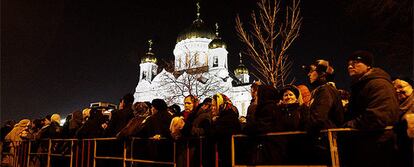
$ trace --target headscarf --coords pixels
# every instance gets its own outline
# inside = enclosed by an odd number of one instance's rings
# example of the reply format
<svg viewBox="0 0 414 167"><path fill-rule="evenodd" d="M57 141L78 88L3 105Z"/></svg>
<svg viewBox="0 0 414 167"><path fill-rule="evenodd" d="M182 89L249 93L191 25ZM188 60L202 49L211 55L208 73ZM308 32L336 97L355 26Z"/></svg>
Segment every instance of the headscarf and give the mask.
<svg viewBox="0 0 414 167"><path fill-rule="evenodd" d="M232 104L231 100L225 95L221 93L218 93L214 95L213 98L216 102L217 104L216 108L220 110L219 111L231 109L233 105Z"/></svg>

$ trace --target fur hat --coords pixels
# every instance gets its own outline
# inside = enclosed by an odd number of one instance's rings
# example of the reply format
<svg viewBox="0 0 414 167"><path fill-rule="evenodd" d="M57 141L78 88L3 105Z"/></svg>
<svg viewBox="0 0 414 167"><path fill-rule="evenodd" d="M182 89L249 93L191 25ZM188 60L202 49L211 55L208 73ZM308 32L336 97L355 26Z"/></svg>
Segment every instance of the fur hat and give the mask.
<svg viewBox="0 0 414 167"><path fill-rule="evenodd" d="M321 59L320 59L318 60L317 60L313 63L309 65L303 65L302 68L307 72L314 70L318 72L318 73L322 73L323 72L328 74L331 75L334 73L334 70L332 66L331 67L329 61Z"/></svg>
<svg viewBox="0 0 414 167"><path fill-rule="evenodd" d="M348 58L347 61L348 62L352 60L356 60L360 61L366 65L368 66L372 66L373 64L373 54L371 52L362 50L361 50L353 52Z"/></svg>

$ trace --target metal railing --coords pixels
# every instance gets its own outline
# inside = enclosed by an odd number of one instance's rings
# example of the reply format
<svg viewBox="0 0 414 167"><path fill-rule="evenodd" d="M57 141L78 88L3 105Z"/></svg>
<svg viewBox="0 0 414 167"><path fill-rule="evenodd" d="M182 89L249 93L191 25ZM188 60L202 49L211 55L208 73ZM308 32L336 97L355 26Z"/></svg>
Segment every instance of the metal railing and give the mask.
<svg viewBox="0 0 414 167"><path fill-rule="evenodd" d="M329 129L323 130L319 133L324 134L326 133L329 149L330 163L328 164L308 165L310 164L302 165L292 164L272 165L268 164L264 165L260 164L236 164L236 153L235 151L236 147L235 143L236 139L247 138L250 136L245 135L237 134L239 135L234 135L233 134L231 143L232 145L232 166L235 167L250 167L254 166L261 167L267 167L290 166L290 167L297 166L310 166L315 167L319 166L324 167L330 166L335 167L339 167L341 166L340 155L338 148L338 134L345 132L362 132L359 130L348 128L336 128L334 129ZM257 136L259 137L283 136L296 135L306 135L307 133L303 131L291 131L289 132L277 132L269 133L262 135ZM387 131L392 130L392 126L389 126L382 130L383 131ZM279 151L277 150L272 150L275 151Z"/></svg>
<svg viewBox="0 0 414 167"><path fill-rule="evenodd" d="M179 143L181 149L177 149L177 141L175 141L164 138L157 140L150 138L130 138L126 140L118 140L115 138L95 138L93 139L52 139L36 141L8 142L2 143L3 146L9 146L9 150L2 150L2 160L6 157L11 161L7 165L15 167L29 167L35 159L44 164L40 165L49 167L56 163L56 159L60 158L63 165L71 167L95 167L104 161L110 161L115 163L119 166L127 167L137 163L142 164L152 164L177 166L177 153L185 152L185 157L184 166L195 166L190 164L189 140L180 140L187 143ZM354 133L362 131L346 128L339 128L333 129L322 130L321 133L326 138L329 149L327 149L329 162L325 164L241 164L236 161L242 157L237 157L239 150L236 151L237 147L243 147L243 145L237 145L239 140L249 138L253 136L241 135L233 135L231 138L231 166L238 167L257 166L261 167L268 166L328 166L337 167L344 166L341 161L342 153L339 148L341 148L341 144L337 139L345 133ZM308 134L302 131L292 131L290 132L278 132L257 136L258 138L291 137L302 137ZM203 155L203 147L204 137L199 138L192 138L198 141L197 148L200 166L206 161L205 157L210 155ZM152 144L161 148L155 157L142 156L139 151L147 151L153 148L143 149ZM218 153L217 145L211 145L214 149L213 156L215 162L210 163L215 166L219 166ZM163 159L159 159L160 153L169 155ZM393 127L387 127L385 131L391 130ZM271 150L276 152L279 150Z"/></svg>

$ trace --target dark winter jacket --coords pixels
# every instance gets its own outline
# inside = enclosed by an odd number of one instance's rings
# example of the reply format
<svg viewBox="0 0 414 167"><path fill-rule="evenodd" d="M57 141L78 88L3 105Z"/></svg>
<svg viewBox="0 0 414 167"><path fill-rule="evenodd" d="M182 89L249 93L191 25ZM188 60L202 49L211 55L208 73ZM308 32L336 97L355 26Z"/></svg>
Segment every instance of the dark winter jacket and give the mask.
<svg viewBox="0 0 414 167"><path fill-rule="evenodd" d="M292 104L279 104L277 108L278 108L275 114L275 118L278 120L275 120L276 126L276 131L297 131L304 130L305 127L304 127L307 120L308 108L304 105L299 105L298 103L294 103Z"/></svg>
<svg viewBox="0 0 414 167"><path fill-rule="evenodd" d="M50 125L44 127L39 131L37 139L51 139L62 138L62 127L56 122L51 121Z"/></svg>
<svg viewBox="0 0 414 167"><path fill-rule="evenodd" d="M147 138L152 137L156 135L161 135L161 137L164 137L171 138L170 133L169 127L172 119L172 115L171 115L166 111L159 111L156 113L148 117L144 123L143 121L142 129L138 132L137 132L136 136Z"/></svg>
<svg viewBox="0 0 414 167"><path fill-rule="evenodd" d="M238 118L238 111L236 107L233 106L228 109L227 109L220 111L219 116L215 118L212 124L212 128L211 135L219 137L224 136L222 137L227 136L227 137L231 136L231 135L239 132L241 128L240 125Z"/></svg>
<svg viewBox="0 0 414 167"><path fill-rule="evenodd" d="M218 157L218 162L219 166L231 166L231 136L232 134L236 134L240 132L241 128L238 118L238 111L236 107L235 107L231 104L226 104L230 106L224 108L226 109L220 111L218 117L213 118L212 123L211 131L210 131L209 135L214 141L217 145Z"/></svg>
<svg viewBox="0 0 414 167"><path fill-rule="evenodd" d="M80 127L76 133L76 136L79 138L96 138L105 137L105 130L102 126L106 121L104 115L103 117L102 112L100 112L92 108L89 119Z"/></svg>
<svg viewBox="0 0 414 167"><path fill-rule="evenodd" d="M373 68L367 73L363 76L357 81L353 82L351 88L351 97L349 105L350 113L352 118L344 125L347 127L362 129L380 129L392 125L397 121L400 114L398 102L395 90L390 80L390 76L384 71L378 68Z"/></svg>
<svg viewBox="0 0 414 167"><path fill-rule="evenodd" d="M128 123L133 117L134 119L134 114L132 108L130 107L126 107L125 109L117 110L112 113L112 116L108 126L107 133L108 136L116 136L116 134L120 132Z"/></svg>
<svg viewBox="0 0 414 167"><path fill-rule="evenodd" d="M340 95L336 88L330 83L326 83L317 87L316 89L312 91L312 97L309 112L309 119L307 125L307 130L316 131L320 131L318 130L340 127L344 122L344 110L342 104Z"/></svg>
<svg viewBox="0 0 414 167"><path fill-rule="evenodd" d="M198 136L196 137L208 135L207 133L210 131L211 125L211 110L210 108L206 109L201 108L197 111L197 115L192 124L191 135L194 136Z"/></svg>
<svg viewBox="0 0 414 167"><path fill-rule="evenodd" d="M277 109L276 99L277 95L277 90L270 86L261 85L258 89L258 101L256 106L250 106L255 110L248 118L246 126L244 131L248 134L254 135L259 134L263 134L271 132L277 131L276 126L276 122L275 113Z"/></svg>

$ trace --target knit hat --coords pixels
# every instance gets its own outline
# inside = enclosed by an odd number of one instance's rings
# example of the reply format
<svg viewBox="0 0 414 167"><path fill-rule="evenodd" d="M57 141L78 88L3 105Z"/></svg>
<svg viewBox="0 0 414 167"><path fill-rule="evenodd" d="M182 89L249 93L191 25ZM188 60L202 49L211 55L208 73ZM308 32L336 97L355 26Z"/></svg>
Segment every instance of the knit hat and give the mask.
<svg viewBox="0 0 414 167"><path fill-rule="evenodd" d="M297 97L299 97L300 93L298 89L293 85L286 85L282 90L281 94L282 93L283 94L288 90L292 91L295 95Z"/></svg>
<svg viewBox="0 0 414 167"><path fill-rule="evenodd" d="M151 102L153 107L159 111L166 111L168 107L165 101L161 99L155 99Z"/></svg>
<svg viewBox="0 0 414 167"><path fill-rule="evenodd" d="M348 58L347 61L348 62L352 60L357 60L363 63L368 66L372 66L373 64L373 54L371 52L362 50L361 50L353 52Z"/></svg>
<svg viewBox="0 0 414 167"><path fill-rule="evenodd" d="M282 87L282 91L279 93L281 93L281 97L283 97L283 94L288 90L292 91L296 97L296 98L299 102L301 105L303 102L302 97L300 92L298 88L296 86L292 85L286 85L283 89Z"/></svg>

